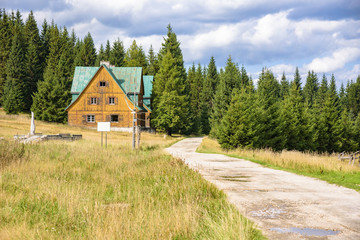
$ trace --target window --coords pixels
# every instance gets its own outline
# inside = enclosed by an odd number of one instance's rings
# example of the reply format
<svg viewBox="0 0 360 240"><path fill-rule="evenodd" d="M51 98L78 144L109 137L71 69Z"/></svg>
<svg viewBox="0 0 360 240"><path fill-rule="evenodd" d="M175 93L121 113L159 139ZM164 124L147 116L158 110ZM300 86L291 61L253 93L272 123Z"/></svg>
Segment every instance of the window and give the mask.
<svg viewBox="0 0 360 240"><path fill-rule="evenodd" d="M113 97L109 97L109 104L114 105L115 103L115 98Z"/></svg>
<svg viewBox="0 0 360 240"><path fill-rule="evenodd" d="M92 106L93 105L96 105L97 103L97 98L92 97L90 102Z"/></svg>
<svg viewBox="0 0 360 240"><path fill-rule="evenodd" d="M95 115L87 115L87 122L94 123L95 121Z"/></svg>
<svg viewBox="0 0 360 240"><path fill-rule="evenodd" d="M113 122L119 122L119 115L111 115L110 121Z"/></svg>
<svg viewBox="0 0 360 240"><path fill-rule="evenodd" d="M100 85L99 83L100 87L105 87L106 86L106 82L104 81L100 81Z"/></svg>

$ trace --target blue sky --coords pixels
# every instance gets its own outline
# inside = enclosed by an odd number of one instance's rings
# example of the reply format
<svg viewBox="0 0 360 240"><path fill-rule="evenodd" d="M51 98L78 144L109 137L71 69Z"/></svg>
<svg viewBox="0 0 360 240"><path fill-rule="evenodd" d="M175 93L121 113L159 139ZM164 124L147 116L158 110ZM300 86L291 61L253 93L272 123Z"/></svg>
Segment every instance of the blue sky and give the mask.
<svg viewBox="0 0 360 240"><path fill-rule="evenodd" d="M126 49L134 39L147 51L151 44L157 52L160 47L167 30L166 26L170 23L180 40L186 66L190 66L193 62L207 65L211 56L214 56L218 67L224 67L229 54L240 66L244 65L248 72L256 80L262 67L269 67L279 79L281 74L285 72L289 80L293 79L295 69L298 65L304 84L308 70L314 70L319 76L319 81L323 72L329 76L334 72L338 86L348 80L355 80L360 73L360 0L279 0L275 1L261 0L154 0L123 0L113 1L105 0L101 1L93 0L11 0L2 0L1 6L8 10L20 10L25 20L30 10L34 12L39 26L45 17L49 23L52 19L60 26L65 26L69 29L74 29L78 37L83 38L87 32L91 33L97 47L108 40L112 42L118 38L123 41Z"/></svg>

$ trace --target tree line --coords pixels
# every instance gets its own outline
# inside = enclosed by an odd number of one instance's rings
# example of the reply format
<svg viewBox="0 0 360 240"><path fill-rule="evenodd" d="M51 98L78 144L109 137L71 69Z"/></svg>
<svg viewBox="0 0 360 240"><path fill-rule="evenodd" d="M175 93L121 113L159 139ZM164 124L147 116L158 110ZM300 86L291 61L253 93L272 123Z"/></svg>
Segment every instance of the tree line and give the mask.
<svg viewBox="0 0 360 240"><path fill-rule="evenodd" d="M155 76L153 86L151 123L153 127L170 135L174 133L189 134L208 134L217 139L223 148L228 149L240 147L247 148L265 148L323 152L354 151L358 149L360 142L360 74L356 81L351 81L337 89L334 75L328 80L324 74L320 82L316 73L309 71L304 84L297 67L292 80L287 80L284 73L279 81L269 69L263 68L256 85L247 73L244 66L240 66L229 57L225 67L218 69L213 56L207 66L193 64L189 69L185 69L180 43L169 24L161 47L157 54L151 46L147 55L135 40L129 48L125 49L122 41L118 39L111 44L108 40L105 45L101 45L97 54L90 32L82 39L78 38L73 30L71 35L65 27L59 27L53 22L49 25L45 19L40 32L31 11L24 24L20 12L8 13L4 10L0 13L0 92L1 104L7 113L34 111L37 119L55 122L67 122L67 116L64 109L71 101L70 90L75 66L98 66L100 61L105 60L116 66L132 66L143 67L144 74Z"/></svg>

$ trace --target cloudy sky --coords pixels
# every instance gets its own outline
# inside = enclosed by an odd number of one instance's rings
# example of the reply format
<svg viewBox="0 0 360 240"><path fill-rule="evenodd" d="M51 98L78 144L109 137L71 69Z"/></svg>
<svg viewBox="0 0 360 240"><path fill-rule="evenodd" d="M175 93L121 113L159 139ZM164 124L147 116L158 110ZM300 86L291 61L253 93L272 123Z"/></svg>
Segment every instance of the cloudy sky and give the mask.
<svg viewBox="0 0 360 240"><path fill-rule="evenodd" d="M45 17L49 23L52 19L60 26L65 26L69 29L74 29L78 37L83 38L87 32L91 33L97 47L108 40L112 42L119 37L124 43L125 47L129 47L134 38L147 51L151 44L157 52L160 47L167 30L166 26L170 23L174 31L180 40L186 66L190 66L193 62L207 65L211 56L214 56L218 67L224 67L229 54L238 65L243 65L255 80L262 67L268 67L278 76L285 72L289 80L293 79L295 67L298 66L305 82L307 70L313 70L318 74L320 80L323 73L329 75L334 73L338 84L343 83L350 79L355 80L360 73L360 0L279 0L275 1L259 0L116 0L1 0L1 4L6 10L19 9L25 20L30 10L33 11L40 27Z"/></svg>

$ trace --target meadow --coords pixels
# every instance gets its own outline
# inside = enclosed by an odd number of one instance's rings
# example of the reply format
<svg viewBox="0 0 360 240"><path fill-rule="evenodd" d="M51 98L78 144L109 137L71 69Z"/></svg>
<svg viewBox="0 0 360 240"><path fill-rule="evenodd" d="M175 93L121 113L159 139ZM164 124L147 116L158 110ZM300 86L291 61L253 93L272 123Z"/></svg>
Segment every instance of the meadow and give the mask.
<svg viewBox="0 0 360 240"><path fill-rule="evenodd" d="M337 154L320 154L307 152L289 151L284 150L280 152L275 152L269 149L238 149L227 151L222 149L216 140L208 138L204 138L201 145L197 149L198 152L207 153L216 153L249 160L271 168L289 171L298 174L312 177L327 181L327 182L354 189L360 192L360 167L357 162L353 165L349 165L347 161L343 162L339 160Z"/></svg>
<svg viewBox="0 0 360 240"><path fill-rule="evenodd" d="M164 153L163 148L180 139L145 133L141 137L141 147L134 152L131 148L131 135L127 133L113 132L108 133L108 148L100 147L100 134L94 130L58 124L36 121L36 131L45 134L55 134L62 133L83 134L83 140L70 142L52 141L24 145L12 141L13 135L29 133L29 115L10 116L0 111L0 137L4 138L0 143L0 239L7 239L265 239L255 225L245 218L228 202L224 193L203 179L198 173L191 170L181 161Z"/></svg>

